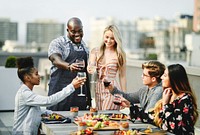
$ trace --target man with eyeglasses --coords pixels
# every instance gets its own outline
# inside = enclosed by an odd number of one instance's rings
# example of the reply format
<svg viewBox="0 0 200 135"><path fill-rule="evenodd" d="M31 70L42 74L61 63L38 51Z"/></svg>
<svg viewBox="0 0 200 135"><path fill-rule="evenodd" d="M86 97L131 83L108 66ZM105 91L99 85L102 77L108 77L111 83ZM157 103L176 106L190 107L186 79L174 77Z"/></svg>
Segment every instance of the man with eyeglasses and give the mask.
<svg viewBox="0 0 200 135"><path fill-rule="evenodd" d="M138 91L131 93L126 93L122 91L119 90L111 84L108 87L109 90L111 94L118 94L118 93L123 95L122 99L122 103L120 105L124 107L130 107L130 106L135 104L139 104L141 108L142 108L145 110L149 110L149 109L154 107L157 101L162 98L162 94L163 90L162 89L161 78L160 78L164 72L165 68L165 66L161 63L157 61L149 61L142 64L143 73L142 74L142 78L143 84L146 86L141 87Z"/></svg>
<svg viewBox="0 0 200 135"><path fill-rule="evenodd" d="M72 81L77 75L77 71L85 72L87 77L88 77L88 75L86 71L88 57L89 55L89 51L86 45L82 39L83 35L83 26L81 20L78 18L74 17L70 19L69 19L67 23L67 35L65 36L61 36L55 39L50 43L48 52L48 56L50 60L52 63L50 80L49 85L49 90L48 95L51 95L59 91L60 91ZM48 109L55 111L69 111L71 106L78 106L80 110L85 110L91 106L91 96L89 86L89 80L87 80L85 84L85 85L82 86L83 90L81 91L87 96L78 96L81 90L77 90L61 102L54 106L49 107ZM79 58L83 59L85 63L85 66L82 70L75 61Z"/></svg>

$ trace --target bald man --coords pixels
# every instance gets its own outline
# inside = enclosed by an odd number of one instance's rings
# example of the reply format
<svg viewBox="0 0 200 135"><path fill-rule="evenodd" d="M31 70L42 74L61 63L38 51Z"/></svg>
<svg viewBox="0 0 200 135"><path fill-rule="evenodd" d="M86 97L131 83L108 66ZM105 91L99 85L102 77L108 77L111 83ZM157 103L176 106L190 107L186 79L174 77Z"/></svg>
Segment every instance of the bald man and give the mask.
<svg viewBox="0 0 200 135"><path fill-rule="evenodd" d="M86 73L87 62L89 54L88 47L87 49L86 45L82 39L83 35L83 26L81 20L78 18L74 17L70 19L69 19L67 23L67 35L58 37L51 42L49 46L48 55L49 58L52 63L51 71L50 75L49 90L48 95L51 95L59 91L60 91L66 86L77 76L77 72L85 72L88 78L88 76L87 71ZM80 111L81 110L85 110L91 106L91 96L89 86L89 78L88 80L87 78L86 84L82 86L84 95L86 96L78 96L81 90L77 90L61 102L56 105L52 106L51 105L48 109L55 111L69 111L71 106L78 106ZM75 62L77 58L81 58L84 59L85 63L85 68L81 70Z"/></svg>

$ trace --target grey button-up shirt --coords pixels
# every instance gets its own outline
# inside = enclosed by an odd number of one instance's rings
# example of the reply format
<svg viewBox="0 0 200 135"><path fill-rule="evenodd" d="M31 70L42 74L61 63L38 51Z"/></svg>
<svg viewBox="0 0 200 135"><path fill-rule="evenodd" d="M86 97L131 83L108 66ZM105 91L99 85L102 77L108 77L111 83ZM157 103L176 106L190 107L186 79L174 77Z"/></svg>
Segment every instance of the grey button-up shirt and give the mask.
<svg viewBox="0 0 200 135"><path fill-rule="evenodd" d="M146 86L145 86L141 88L137 91L132 93L124 93L124 92L119 90L115 87L113 91L112 90L111 94L119 93L123 94L123 97L133 104L135 104L139 103L142 109L143 108L145 110L149 110L149 109L154 107L157 101L161 99L162 97L162 91L163 93L162 84L160 83L158 84L154 87L150 89Z"/></svg>
<svg viewBox="0 0 200 135"><path fill-rule="evenodd" d="M32 92L27 86L23 84L18 91L15 98L15 107L14 118L13 135L37 135L39 124L40 126L41 118L41 111L40 106L50 106L56 104L61 101L75 91L75 90L72 84L70 84L61 91L55 94L48 97L49 96L44 96L38 95Z"/></svg>

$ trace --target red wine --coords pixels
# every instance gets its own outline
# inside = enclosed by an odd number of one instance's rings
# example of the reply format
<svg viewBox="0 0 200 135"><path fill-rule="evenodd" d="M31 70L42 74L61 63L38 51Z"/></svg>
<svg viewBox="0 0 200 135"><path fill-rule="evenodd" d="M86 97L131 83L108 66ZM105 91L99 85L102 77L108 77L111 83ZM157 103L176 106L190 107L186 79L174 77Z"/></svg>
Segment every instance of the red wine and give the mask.
<svg viewBox="0 0 200 135"><path fill-rule="evenodd" d="M113 101L114 104L119 105L121 104L121 101Z"/></svg>
<svg viewBox="0 0 200 135"><path fill-rule="evenodd" d="M109 86L111 82L104 82L104 86L107 87Z"/></svg>
<svg viewBox="0 0 200 135"><path fill-rule="evenodd" d="M84 65L82 64L78 64L78 69L79 67L82 71L84 69Z"/></svg>
<svg viewBox="0 0 200 135"><path fill-rule="evenodd" d="M120 96L118 95L114 95L114 98L113 103L117 105L120 105L122 103L121 100Z"/></svg>

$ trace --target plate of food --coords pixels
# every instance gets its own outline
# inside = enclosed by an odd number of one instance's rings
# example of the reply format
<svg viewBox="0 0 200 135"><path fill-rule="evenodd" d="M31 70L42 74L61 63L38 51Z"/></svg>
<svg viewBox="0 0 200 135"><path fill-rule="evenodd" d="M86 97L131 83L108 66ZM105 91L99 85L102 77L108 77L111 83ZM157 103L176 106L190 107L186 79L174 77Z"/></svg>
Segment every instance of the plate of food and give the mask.
<svg viewBox="0 0 200 135"><path fill-rule="evenodd" d="M83 126L83 128L89 128L96 131L103 130L118 130L120 128L120 124L118 122L114 121L108 121L110 120L106 121L103 121L91 120L87 120L83 122L79 121L75 121L73 122L79 126L77 127ZM81 129L80 127L79 129Z"/></svg>
<svg viewBox="0 0 200 135"><path fill-rule="evenodd" d="M138 135L140 133L136 130L116 130L113 135Z"/></svg>
<svg viewBox="0 0 200 135"><path fill-rule="evenodd" d="M69 135L98 135L97 132L96 132L89 128L85 129L84 129L76 131L71 132L71 134Z"/></svg>
<svg viewBox="0 0 200 135"><path fill-rule="evenodd" d="M128 120L129 118L129 116L125 114L114 114L114 113L108 118L111 120Z"/></svg>
<svg viewBox="0 0 200 135"><path fill-rule="evenodd" d="M147 126L147 128L138 128L134 129L136 128L131 129L137 131L139 135L142 135L140 134L145 135L152 135L150 134L154 135L153 134L165 135L166 133L167 132L158 128L152 128L151 126Z"/></svg>
<svg viewBox="0 0 200 135"><path fill-rule="evenodd" d="M82 116L77 117L73 120L77 121L81 121L92 120L102 121L109 120L109 116L104 114L101 114L95 115L92 113L86 113Z"/></svg>
<svg viewBox="0 0 200 135"><path fill-rule="evenodd" d="M145 129L140 130L142 129L134 129L130 130L132 129L126 130L117 130L113 132L115 133L111 135L166 135L166 131L156 129L144 128Z"/></svg>
<svg viewBox="0 0 200 135"><path fill-rule="evenodd" d="M43 114L41 115L42 119L42 120L49 121L61 121L66 119L67 118L63 116L60 114L56 113L53 113L49 114Z"/></svg>

